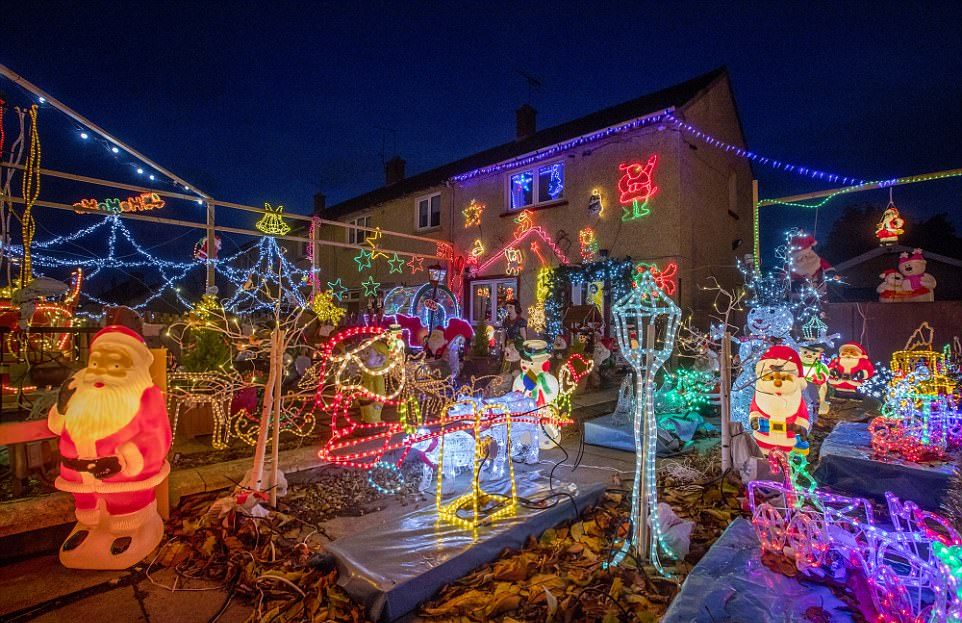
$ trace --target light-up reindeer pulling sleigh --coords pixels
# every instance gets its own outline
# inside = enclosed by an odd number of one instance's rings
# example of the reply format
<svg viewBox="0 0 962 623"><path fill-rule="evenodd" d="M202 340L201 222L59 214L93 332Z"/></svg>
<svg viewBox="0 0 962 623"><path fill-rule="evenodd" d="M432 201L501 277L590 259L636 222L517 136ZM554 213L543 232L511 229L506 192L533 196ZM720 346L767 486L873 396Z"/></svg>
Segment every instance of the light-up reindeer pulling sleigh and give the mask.
<svg viewBox="0 0 962 623"><path fill-rule="evenodd" d="M330 416L332 435L318 455L333 464L364 469L386 469L396 473L413 448L431 469L439 468L449 476L468 466L471 461L454 455L473 455L478 438L488 445L487 468L502 475L510 457L531 461L531 452L537 453L539 428L548 425L563 426L570 423L570 397L580 379L590 371L591 362L580 357L565 364L559 376L560 391L555 401L540 407L528 396L515 392L496 397L482 397L475 380L457 389L452 378L442 378L440 371L428 365L422 355L408 357L399 327L366 326L346 329L332 336L320 353L315 406L319 412ZM397 420L380 421L380 410L386 406L396 410ZM451 452L454 447L465 448L465 453ZM441 458L446 443L448 458Z"/></svg>
<svg viewBox="0 0 962 623"><path fill-rule="evenodd" d="M770 457L785 474L785 482L753 481L747 486L753 524L763 550L792 560L799 571L810 577L826 577L846 584L857 593L868 590L877 623L948 623L962 621L962 601L959 594L962 577L962 538L941 516L921 509L911 501L902 502L889 492L886 497L891 528L876 521L871 503L866 499L841 496L818 490L806 470L806 459L798 454L773 453Z"/></svg>

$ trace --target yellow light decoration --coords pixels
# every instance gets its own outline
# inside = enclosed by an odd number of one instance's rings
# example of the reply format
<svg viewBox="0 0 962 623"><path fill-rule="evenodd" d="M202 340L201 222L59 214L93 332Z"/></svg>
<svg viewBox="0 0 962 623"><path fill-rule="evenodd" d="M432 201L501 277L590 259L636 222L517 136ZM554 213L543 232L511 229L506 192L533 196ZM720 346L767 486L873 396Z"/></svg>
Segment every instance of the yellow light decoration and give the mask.
<svg viewBox="0 0 962 623"><path fill-rule="evenodd" d="M509 469L510 493L506 495L487 492L480 485L480 470L488 456L488 446L482 440L482 425L486 418L482 416L499 410L504 414L506 430L506 456L511 457L511 412L504 404L478 404L474 401L467 401L470 405L474 414L474 428L475 449L470 491L445 504L442 499L444 450L445 438L444 430L447 411L442 415L440 450L437 469L436 503L439 517L464 529L473 530L503 518L515 515L518 507L517 492L514 470L514 461L509 458L507 462Z"/></svg>
<svg viewBox="0 0 962 623"><path fill-rule="evenodd" d="M485 252L485 248L480 238L474 240L473 246L470 252L471 257L476 258L480 258Z"/></svg>
<svg viewBox="0 0 962 623"><path fill-rule="evenodd" d="M542 333L546 327L546 317L543 305L536 304L528 307L527 313L528 315L527 326L535 332Z"/></svg>
<svg viewBox="0 0 962 623"><path fill-rule="evenodd" d="M32 105L29 111L31 122L30 141L27 159L24 170L22 185L22 194L24 201L24 211L20 218L22 226L23 262L20 275L20 286L24 287L32 280L31 247L36 228L36 224L32 215L32 209L39 196L40 187L41 148L37 124L38 105Z"/></svg>
<svg viewBox="0 0 962 623"><path fill-rule="evenodd" d="M346 313L346 309L339 306L335 299L334 295L330 290L316 294L311 303L311 308L320 323L337 326Z"/></svg>
<svg viewBox="0 0 962 623"><path fill-rule="evenodd" d="M523 268L523 262L524 258L521 250L516 248L509 247L504 249L504 256L507 262L507 266L505 272L507 275L516 276L522 272Z"/></svg>
<svg viewBox="0 0 962 623"><path fill-rule="evenodd" d="M903 350L894 352L891 357L890 366L894 376L892 384L917 370L919 365L924 365L930 372L930 377L919 382L916 389L918 394L939 395L951 395L955 390L956 384L945 372L947 368L944 354L933 350L934 330L927 322L923 322L910 337Z"/></svg>
<svg viewBox="0 0 962 623"><path fill-rule="evenodd" d="M290 232L291 228L283 219L282 214L283 210L283 206L279 206L274 209L269 203L265 203L265 213L262 217L256 224L257 229L270 236L282 236Z"/></svg>
<svg viewBox="0 0 962 623"><path fill-rule="evenodd" d="M464 226L466 229L472 226L481 224L481 219L486 205L473 198L462 212L465 219Z"/></svg>
<svg viewBox="0 0 962 623"><path fill-rule="evenodd" d="M373 232L372 232L365 238L364 243L370 247L371 251L371 259L386 258L388 257L380 248L377 241L383 237L383 234L380 227L375 227Z"/></svg>

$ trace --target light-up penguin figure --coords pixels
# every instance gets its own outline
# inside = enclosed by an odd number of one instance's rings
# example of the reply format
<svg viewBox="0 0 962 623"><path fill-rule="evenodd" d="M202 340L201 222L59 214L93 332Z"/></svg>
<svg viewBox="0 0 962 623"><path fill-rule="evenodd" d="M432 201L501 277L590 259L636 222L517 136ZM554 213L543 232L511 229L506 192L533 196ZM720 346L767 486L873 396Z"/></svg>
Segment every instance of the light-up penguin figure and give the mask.
<svg viewBox="0 0 962 623"><path fill-rule="evenodd" d="M737 339L739 360L741 371L734 381L731 394L731 420L748 427L750 405L754 394L755 376L755 367L762 354L771 346L777 344L787 345L798 352L799 346L791 333L794 323L792 305L788 298L788 289L785 280L774 276L765 276L755 275L747 285L755 294L748 303L751 308L749 312L745 329L745 335Z"/></svg>

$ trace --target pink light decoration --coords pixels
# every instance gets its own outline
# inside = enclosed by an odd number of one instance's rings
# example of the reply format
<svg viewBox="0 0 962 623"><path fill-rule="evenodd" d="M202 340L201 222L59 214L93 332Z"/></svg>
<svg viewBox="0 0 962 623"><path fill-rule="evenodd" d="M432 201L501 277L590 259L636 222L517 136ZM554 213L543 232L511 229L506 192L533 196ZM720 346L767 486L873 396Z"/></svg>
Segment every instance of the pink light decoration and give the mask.
<svg viewBox="0 0 962 623"><path fill-rule="evenodd" d="M533 235L537 235L552 251L561 263L565 264L569 263L567 257L555 243L548 233L540 226L534 226L525 231L519 236L505 245L502 249L495 253L486 261L480 265L478 269L479 273L485 270L494 263L502 259L504 250L510 248L514 248L526 239Z"/></svg>
<svg viewBox="0 0 962 623"><path fill-rule="evenodd" d="M781 556L788 556L808 579L844 582L853 587L868 585L873 609L878 623L946 623L958 621L962 611L958 580L949 564L941 559L942 547L959 547L962 538L946 519L934 513L923 511L910 501L902 503L891 492L886 495L888 510L894 529L889 531L875 523L873 505L866 499L841 496L811 488L803 489L791 483L794 473L783 482L751 481L747 489L753 524L763 550ZM785 469L793 469L782 460Z"/></svg>

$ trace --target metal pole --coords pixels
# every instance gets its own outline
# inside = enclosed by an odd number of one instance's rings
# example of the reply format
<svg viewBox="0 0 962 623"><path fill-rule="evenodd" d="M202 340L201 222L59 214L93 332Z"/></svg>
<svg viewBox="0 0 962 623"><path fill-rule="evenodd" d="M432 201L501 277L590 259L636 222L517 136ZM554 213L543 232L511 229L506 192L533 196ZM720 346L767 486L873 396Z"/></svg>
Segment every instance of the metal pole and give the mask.
<svg viewBox="0 0 962 623"><path fill-rule="evenodd" d="M652 387L654 383L653 364L653 351L655 346L656 328L653 321L649 324L645 337L645 345L646 351L644 369L636 372L636 399L642 407L640 415L644 418L641 451L636 460L641 461L642 475L640 484L638 505L639 513L635 520L635 537L636 553L640 561L649 561L651 551L649 517L651 510L649 506L649 483L647 468L653 446L652 441L657 434L657 424L653 422L653 396Z"/></svg>
<svg viewBox="0 0 962 623"><path fill-rule="evenodd" d="M726 472L732 468L731 443L731 408L730 404L731 380L731 334L727 330L722 337L719 378L720 391L721 439L721 459L722 473Z"/></svg>
<svg viewBox="0 0 962 623"><path fill-rule="evenodd" d="M105 130L89 120L10 69L4 65L0 63L0 74L6 77L26 90L41 98L77 122L80 123L99 135L112 144L136 157L154 169L170 178L177 183L185 188L189 188L205 198L210 198L206 194L165 168L153 161L125 143L114 137Z"/></svg>
<svg viewBox="0 0 962 623"><path fill-rule="evenodd" d="M215 284L215 265L217 257L217 249L215 231L215 207L212 201L206 201L206 231L207 241L206 272L206 289L209 291Z"/></svg>
<svg viewBox="0 0 962 623"><path fill-rule="evenodd" d="M752 216L753 236L753 251L754 269L756 272L760 271L760 236L759 213L759 201L758 180L752 180L752 200L753 212Z"/></svg>

